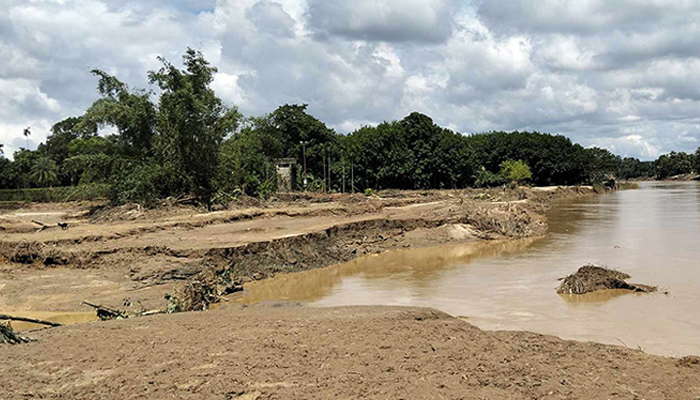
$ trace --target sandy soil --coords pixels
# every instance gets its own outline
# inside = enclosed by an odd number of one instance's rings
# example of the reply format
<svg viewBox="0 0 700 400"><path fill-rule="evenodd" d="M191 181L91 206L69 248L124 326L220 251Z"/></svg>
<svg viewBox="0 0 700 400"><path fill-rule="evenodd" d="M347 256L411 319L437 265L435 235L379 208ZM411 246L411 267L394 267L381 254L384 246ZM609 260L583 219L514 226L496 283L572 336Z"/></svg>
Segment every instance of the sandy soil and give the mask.
<svg viewBox="0 0 700 400"><path fill-rule="evenodd" d="M10 399L42 398L47 399L317 399L321 398L428 399L694 399L700 396L700 367L696 359L674 360L620 347L564 341L557 338L524 332L484 332L464 321L430 309L376 307L319 309L278 304L241 308L232 305L216 311L77 325L31 333L40 341L26 345L3 347L0 368L0 397Z"/></svg>

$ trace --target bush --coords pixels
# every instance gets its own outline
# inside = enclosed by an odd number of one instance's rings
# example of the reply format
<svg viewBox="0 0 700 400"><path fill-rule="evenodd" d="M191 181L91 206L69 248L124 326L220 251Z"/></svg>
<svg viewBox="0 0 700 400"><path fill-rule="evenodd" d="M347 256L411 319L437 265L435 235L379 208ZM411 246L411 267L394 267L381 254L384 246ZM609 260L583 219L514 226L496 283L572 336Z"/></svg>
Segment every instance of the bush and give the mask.
<svg viewBox="0 0 700 400"><path fill-rule="evenodd" d="M0 202L59 202L106 199L109 197L110 190L110 186L105 184L91 184L89 185L25 189L12 189L0 190Z"/></svg>
<svg viewBox="0 0 700 400"><path fill-rule="evenodd" d="M474 177L474 186L478 188L482 188L495 187L501 185L503 182L500 176L487 170L485 167L481 167L476 173Z"/></svg>
<svg viewBox="0 0 700 400"><path fill-rule="evenodd" d="M154 207L158 204L158 200L166 197L180 195L176 188L184 187L178 184L171 171L168 171L166 167L153 163L150 163L137 166L129 171L127 171L118 176L110 191L110 199L117 204L132 203L137 203L150 208Z"/></svg>
<svg viewBox="0 0 700 400"><path fill-rule="evenodd" d="M500 176L503 181L508 182L513 182L518 184L524 181L532 178L532 174L530 169L528 165L521 160L516 161L514 160L506 160L500 164Z"/></svg>

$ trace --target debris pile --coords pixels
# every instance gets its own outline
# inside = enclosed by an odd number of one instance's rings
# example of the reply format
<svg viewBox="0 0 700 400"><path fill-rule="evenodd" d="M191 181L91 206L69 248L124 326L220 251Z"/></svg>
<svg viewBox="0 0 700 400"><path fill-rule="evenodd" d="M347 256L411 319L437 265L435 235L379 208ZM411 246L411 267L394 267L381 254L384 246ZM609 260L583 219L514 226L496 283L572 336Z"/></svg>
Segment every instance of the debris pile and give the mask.
<svg viewBox="0 0 700 400"><path fill-rule="evenodd" d="M29 339L21 336L15 333L11 327L10 323L0 323L0 344L12 344L10 345L26 343L32 341Z"/></svg>
<svg viewBox="0 0 700 400"><path fill-rule="evenodd" d="M220 273L215 272L210 270L204 271L188 282L184 288L177 290L174 294L165 296L168 302L167 313L172 313L196 311L205 311L213 304L221 302L225 296L243 290L242 282L232 280L232 272L229 268Z"/></svg>
<svg viewBox="0 0 700 400"><path fill-rule="evenodd" d="M626 280L632 277L624 273L606 268L593 265L587 265L580 268L577 272L562 279L562 282L557 289L557 293L562 294L582 294L609 289L620 289L646 293L657 292L657 287L645 285L627 283Z"/></svg>

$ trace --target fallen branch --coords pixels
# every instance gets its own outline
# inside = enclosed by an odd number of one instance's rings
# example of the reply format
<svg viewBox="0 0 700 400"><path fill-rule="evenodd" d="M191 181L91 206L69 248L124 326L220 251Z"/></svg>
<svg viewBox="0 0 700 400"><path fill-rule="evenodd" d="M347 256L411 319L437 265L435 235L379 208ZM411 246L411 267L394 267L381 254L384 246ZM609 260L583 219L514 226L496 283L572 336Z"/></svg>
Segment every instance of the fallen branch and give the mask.
<svg viewBox="0 0 700 400"><path fill-rule="evenodd" d="M83 304L84 304L93 308L96 309L97 315L99 319L104 321L116 319L125 317L125 313L122 311L108 307L94 304L83 300Z"/></svg>
<svg viewBox="0 0 700 400"><path fill-rule="evenodd" d="M50 227L48 225L36 220L32 220L33 223L39 225L40 227L39 231L42 231Z"/></svg>
<svg viewBox="0 0 700 400"><path fill-rule="evenodd" d="M31 318L19 317L2 314L0 314L0 320L5 320L21 322L25 322L37 324L46 325L53 327L59 327L64 325L54 322L42 320Z"/></svg>

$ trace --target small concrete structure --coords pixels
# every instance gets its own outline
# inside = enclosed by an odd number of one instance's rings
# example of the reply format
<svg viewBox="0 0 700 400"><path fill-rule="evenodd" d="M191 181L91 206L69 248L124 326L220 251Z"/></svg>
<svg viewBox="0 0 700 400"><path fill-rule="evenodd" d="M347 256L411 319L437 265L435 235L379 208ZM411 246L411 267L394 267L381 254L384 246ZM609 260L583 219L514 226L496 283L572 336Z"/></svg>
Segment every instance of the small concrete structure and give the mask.
<svg viewBox="0 0 700 400"><path fill-rule="evenodd" d="M295 191L296 169L297 161L293 158L275 159L276 166L277 182L277 187L279 192L290 192Z"/></svg>

